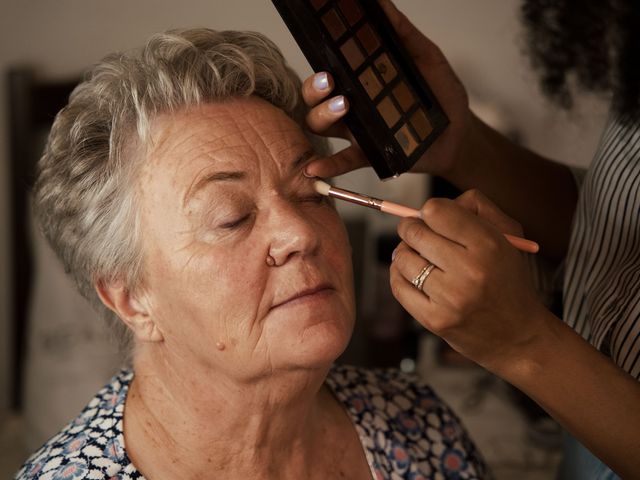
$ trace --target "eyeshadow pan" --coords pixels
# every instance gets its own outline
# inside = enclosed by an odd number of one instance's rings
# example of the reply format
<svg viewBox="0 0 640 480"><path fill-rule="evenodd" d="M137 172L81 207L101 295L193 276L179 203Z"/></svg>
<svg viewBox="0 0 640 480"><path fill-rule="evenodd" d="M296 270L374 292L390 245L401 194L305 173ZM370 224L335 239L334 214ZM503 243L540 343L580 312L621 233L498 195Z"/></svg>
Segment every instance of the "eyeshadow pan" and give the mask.
<svg viewBox="0 0 640 480"><path fill-rule="evenodd" d="M355 70L364 62L364 56L360 48L355 41L354 38L351 38L341 46L340 49L342 53L347 60L352 69Z"/></svg>
<svg viewBox="0 0 640 480"><path fill-rule="evenodd" d="M376 59L375 64L377 71L378 71L386 84L390 83L396 76L397 72L391 61L385 52Z"/></svg>
<svg viewBox="0 0 640 480"><path fill-rule="evenodd" d="M410 122L414 129L418 134L421 140L425 140L428 136L433 130L431 123L422 109L420 107L412 116Z"/></svg>
<svg viewBox="0 0 640 480"><path fill-rule="evenodd" d="M316 10L320 10L327 2L329 0L310 0L312 5Z"/></svg>
<svg viewBox="0 0 640 480"><path fill-rule="evenodd" d="M377 105L377 109L384 119L388 127L392 127L394 125L400 120L401 116L397 109L388 95Z"/></svg>
<svg viewBox="0 0 640 480"><path fill-rule="evenodd" d="M380 43L375 33L367 22L363 27L359 29L356 35L368 54L371 54L379 47Z"/></svg>
<svg viewBox="0 0 640 480"><path fill-rule="evenodd" d="M322 20L325 26L334 40L338 39L347 29L337 12L333 8L326 13L326 14L322 16Z"/></svg>
<svg viewBox="0 0 640 480"><path fill-rule="evenodd" d="M411 107L414 104L415 100L413 95L405 83L401 81L393 90L393 95L398 102L403 112L407 112Z"/></svg>
<svg viewBox="0 0 640 480"><path fill-rule="evenodd" d="M338 3L339 8L349 24L352 26L356 24L362 17L362 12L357 4L356 0L339 0Z"/></svg>
<svg viewBox="0 0 640 480"><path fill-rule="evenodd" d="M405 124L396 132L395 137L407 156L411 155L418 145L415 138L414 138L406 124Z"/></svg>
<svg viewBox="0 0 640 480"><path fill-rule="evenodd" d="M373 98L379 94L382 89L382 86L380 82L377 78L372 68L368 67L359 77L360 82L367 92L370 98L374 99Z"/></svg>

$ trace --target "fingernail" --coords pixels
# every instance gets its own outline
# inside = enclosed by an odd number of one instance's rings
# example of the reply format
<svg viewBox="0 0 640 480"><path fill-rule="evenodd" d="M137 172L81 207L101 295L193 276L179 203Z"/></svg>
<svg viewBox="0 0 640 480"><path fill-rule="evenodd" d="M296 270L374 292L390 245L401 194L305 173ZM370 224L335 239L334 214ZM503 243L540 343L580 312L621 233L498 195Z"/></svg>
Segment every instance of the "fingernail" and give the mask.
<svg viewBox="0 0 640 480"><path fill-rule="evenodd" d="M308 178L316 178L316 176L312 174L309 173L307 169L308 169L308 165L307 167L305 167L303 171L303 175Z"/></svg>
<svg viewBox="0 0 640 480"><path fill-rule="evenodd" d="M315 75L313 81L313 85L316 90L323 91L329 88L329 86L328 77L326 72L320 72Z"/></svg>
<svg viewBox="0 0 640 480"><path fill-rule="evenodd" d="M392 263L394 261L397 254L397 249L398 248L394 249L392 253L391 259Z"/></svg>
<svg viewBox="0 0 640 480"><path fill-rule="evenodd" d="M329 102L329 110L334 113L339 113L345 110L345 99L343 95L336 97Z"/></svg>

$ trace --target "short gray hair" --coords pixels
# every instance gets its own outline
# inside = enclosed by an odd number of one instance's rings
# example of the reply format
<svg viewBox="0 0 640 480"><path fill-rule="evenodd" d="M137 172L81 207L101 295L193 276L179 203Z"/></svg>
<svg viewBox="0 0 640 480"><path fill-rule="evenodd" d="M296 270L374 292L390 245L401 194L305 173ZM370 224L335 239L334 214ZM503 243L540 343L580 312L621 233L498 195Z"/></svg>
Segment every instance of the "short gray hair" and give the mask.
<svg viewBox="0 0 640 480"><path fill-rule="evenodd" d="M307 109L301 100L300 79L287 64L276 45L260 33L201 29L171 31L153 36L141 50L110 55L97 64L71 94L68 105L57 115L41 160L34 195L35 210L45 235L80 291L108 320L125 351L129 350L132 338L125 325L99 301L94 286L97 282L122 281L127 288L134 289L141 281L142 265L141 238L132 176L138 166L131 146L147 140L151 120L157 115L204 103L236 97L259 96L281 109L302 126ZM326 143L310 135L315 147L326 151Z"/></svg>

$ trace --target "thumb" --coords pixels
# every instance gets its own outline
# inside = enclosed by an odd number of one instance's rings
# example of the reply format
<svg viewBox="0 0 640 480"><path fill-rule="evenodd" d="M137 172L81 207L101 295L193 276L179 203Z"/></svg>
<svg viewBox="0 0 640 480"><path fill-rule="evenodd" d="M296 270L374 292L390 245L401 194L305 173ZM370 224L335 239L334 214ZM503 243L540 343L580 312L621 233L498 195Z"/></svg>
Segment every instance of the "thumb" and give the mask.
<svg viewBox="0 0 640 480"><path fill-rule="evenodd" d="M309 163L306 167L304 172L306 176L311 177L329 178L341 175L349 172L369 165L367 160L364 154L357 145L352 145L328 157L321 157Z"/></svg>

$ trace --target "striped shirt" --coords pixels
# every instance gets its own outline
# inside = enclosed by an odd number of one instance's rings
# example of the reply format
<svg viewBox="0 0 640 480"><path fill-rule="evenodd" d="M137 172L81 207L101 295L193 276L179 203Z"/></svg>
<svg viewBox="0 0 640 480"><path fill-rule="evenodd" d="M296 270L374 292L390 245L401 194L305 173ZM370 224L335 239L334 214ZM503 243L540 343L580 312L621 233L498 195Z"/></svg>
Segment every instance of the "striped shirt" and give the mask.
<svg viewBox="0 0 640 480"><path fill-rule="evenodd" d="M614 360L616 364L636 378L640 380L640 118L612 116L603 134L598 150L581 187L566 264L564 284L564 320L594 346Z"/></svg>

